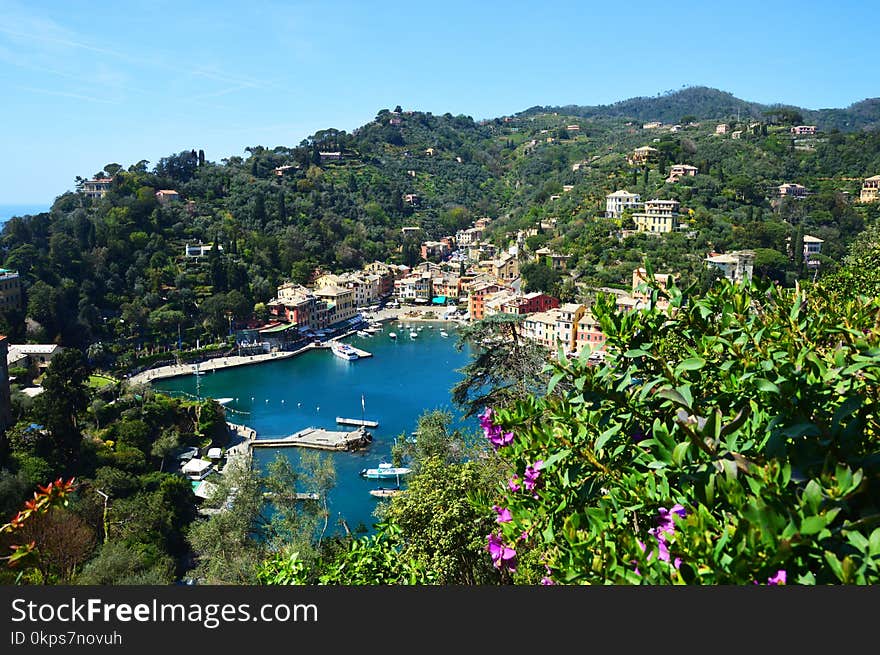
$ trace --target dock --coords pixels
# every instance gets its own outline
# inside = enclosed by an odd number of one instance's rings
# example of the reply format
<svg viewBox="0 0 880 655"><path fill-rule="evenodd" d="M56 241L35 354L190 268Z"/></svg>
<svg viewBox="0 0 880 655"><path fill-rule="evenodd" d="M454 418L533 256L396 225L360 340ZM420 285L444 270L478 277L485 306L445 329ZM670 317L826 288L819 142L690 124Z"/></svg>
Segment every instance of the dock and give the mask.
<svg viewBox="0 0 880 655"><path fill-rule="evenodd" d="M302 447L336 451L353 450L367 446L372 440L372 436L363 426L353 431L332 431L319 428L309 427L286 437L271 439L258 439L249 441L250 448L265 447Z"/></svg>
<svg viewBox="0 0 880 655"><path fill-rule="evenodd" d="M336 417L336 423L342 425L346 425L368 427L374 428L378 427L378 421L356 419Z"/></svg>

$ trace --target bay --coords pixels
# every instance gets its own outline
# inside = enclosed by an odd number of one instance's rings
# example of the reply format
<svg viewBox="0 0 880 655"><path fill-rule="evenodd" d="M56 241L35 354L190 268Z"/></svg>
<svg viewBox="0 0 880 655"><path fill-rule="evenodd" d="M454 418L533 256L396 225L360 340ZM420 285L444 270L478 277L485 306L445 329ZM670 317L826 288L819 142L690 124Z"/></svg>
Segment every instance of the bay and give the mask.
<svg viewBox="0 0 880 655"><path fill-rule="evenodd" d="M461 351L456 349L457 336L454 323L438 322L414 324L422 327L415 339L410 338L408 329L398 328L398 322L386 323L384 330L371 337L350 336L343 340L371 353L372 357L349 361L336 357L328 350L312 350L288 359L223 370L198 376L190 375L153 382L154 389L217 398L234 398L229 404L228 420L254 428L259 438L283 437L307 427L319 427L332 430L351 430L355 428L336 425L336 417L379 421L378 427L370 429L374 441L362 451L331 453L336 471L336 485L329 496L331 530L337 534L344 531L341 520L353 531L372 531L375 507L379 501L368 490L389 482L362 479L358 472L390 459L392 445L398 435L413 433L420 415L435 409L448 410L453 416L453 426L475 432L479 427L477 419L464 421L451 400L450 389L462 378L458 370L469 362L470 350L466 344ZM299 448L254 448L254 464L262 469L280 452L297 465ZM398 336L395 341L388 336L393 330ZM440 336L441 329L449 333L448 337Z"/></svg>

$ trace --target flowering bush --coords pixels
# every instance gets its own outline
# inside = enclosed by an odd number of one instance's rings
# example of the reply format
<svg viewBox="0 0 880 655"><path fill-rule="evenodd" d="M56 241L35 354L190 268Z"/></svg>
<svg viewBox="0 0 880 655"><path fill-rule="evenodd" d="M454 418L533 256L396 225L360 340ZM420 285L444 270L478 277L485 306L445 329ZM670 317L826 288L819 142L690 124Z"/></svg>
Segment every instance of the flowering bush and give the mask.
<svg viewBox="0 0 880 655"><path fill-rule="evenodd" d="M880 581L880 538L876 500L880 494L880 348L879 299L808 295L799 290L724 282L699 298L673 287L668 292L669 310L658 310L659 289L654 289L650 306L637 312L617 313L610 298L600 297L593 309L607 337L605 365L591 366L586 360L554 362L549 394L486 411L481 419L489 443L508 463L512 473L495 501L498 523L486 546L496 567L522 567L521 544L538 550L532 578L555 583L667 584L868 584Z"/></svg>

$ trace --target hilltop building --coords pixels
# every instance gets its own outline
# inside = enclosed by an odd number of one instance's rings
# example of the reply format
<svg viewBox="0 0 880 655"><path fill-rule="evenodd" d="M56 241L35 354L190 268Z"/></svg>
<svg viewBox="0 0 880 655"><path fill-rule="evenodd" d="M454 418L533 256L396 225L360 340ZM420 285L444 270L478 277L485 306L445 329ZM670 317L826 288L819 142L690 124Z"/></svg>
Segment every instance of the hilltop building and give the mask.
<svg viewBox="0 0 880 655"><path fill-rule="evenodd" d="M88 197L95 199L99 199L104 197L110 189L113 179L114 178L96 178L94 179L82 181L80 185L80 190Z"/></svg>

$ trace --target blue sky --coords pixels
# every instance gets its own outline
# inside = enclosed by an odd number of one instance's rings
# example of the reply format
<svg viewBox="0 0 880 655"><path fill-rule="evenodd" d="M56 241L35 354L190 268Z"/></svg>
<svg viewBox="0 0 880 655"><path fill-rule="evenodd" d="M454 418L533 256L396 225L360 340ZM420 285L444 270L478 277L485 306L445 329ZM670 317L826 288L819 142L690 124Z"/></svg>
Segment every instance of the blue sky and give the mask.
<svg viewBox="0 0 880 655"><path fill-rule="evenodd" d="M75 176L90 176L112 161L127 167L144 158L154 165L162 156L200 147L211 161L242 154L247 146L295 145L316 130L331 127L350 131L373 118L380 109L395 107L492 119L537 105L600 104L696 85L717 87L749 101L789 103L809 108L840 107L880 94L880 62L875 4L866 0L828 2L691 2L489 2L358 1L266 2L130 0L99 4L49 0L37 3L0 0L0 130L0 204L46 203L73 187Z"/></svg>

